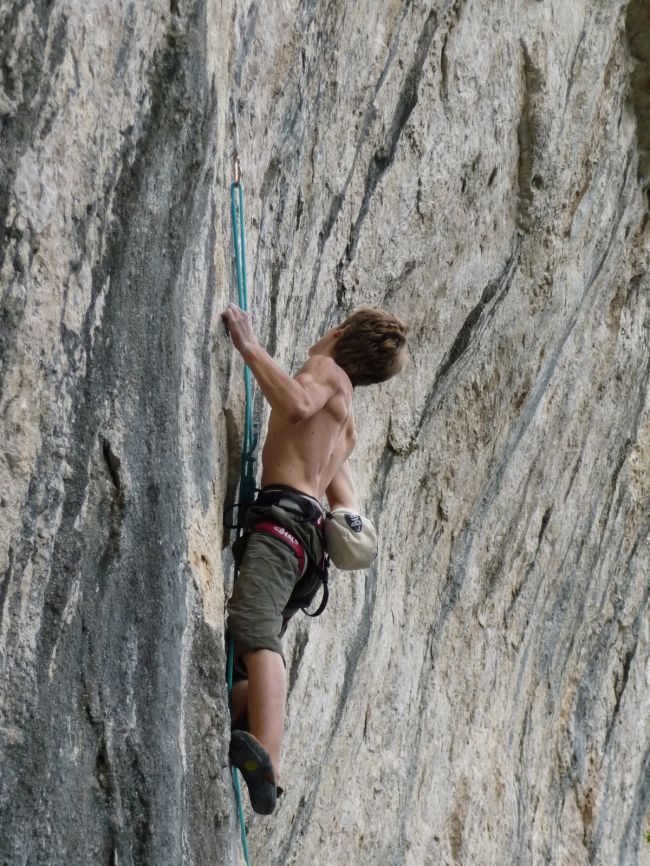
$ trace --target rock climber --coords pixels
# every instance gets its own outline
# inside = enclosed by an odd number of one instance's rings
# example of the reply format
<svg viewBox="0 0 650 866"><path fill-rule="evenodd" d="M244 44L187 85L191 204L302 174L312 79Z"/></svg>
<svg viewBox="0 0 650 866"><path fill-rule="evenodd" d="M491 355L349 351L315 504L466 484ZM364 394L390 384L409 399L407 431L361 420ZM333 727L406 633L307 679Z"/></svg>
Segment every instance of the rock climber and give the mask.
<svg viewBox="0 0 650 866"><path fill-rule="evenodd" d="M247 784L252 807L259 814L270 814L276 805L285 714L286 689L285 662L281 641L288 619L316 596L324 574L325 552L323 497L327 497L329 512L348 509L356 513L358 503L347 460L357 442L351 403L355 387L384 382L399 372L405 363L407 327L399 318L382 310L367 307L359 308L310 347L307 361L293 379L281 370L257 340L248 314L233 303L221 314L234 345L248 365L271 408L267 435L262 451L262 490L246 512L245 532L233 548L240 569L228 607L228 632L234 643L235 675L231 698L233 729L229 755ZM348 524L358 532L362 519L348 516ZM359 532L358 544L364 545L364 534Z"/></svg>

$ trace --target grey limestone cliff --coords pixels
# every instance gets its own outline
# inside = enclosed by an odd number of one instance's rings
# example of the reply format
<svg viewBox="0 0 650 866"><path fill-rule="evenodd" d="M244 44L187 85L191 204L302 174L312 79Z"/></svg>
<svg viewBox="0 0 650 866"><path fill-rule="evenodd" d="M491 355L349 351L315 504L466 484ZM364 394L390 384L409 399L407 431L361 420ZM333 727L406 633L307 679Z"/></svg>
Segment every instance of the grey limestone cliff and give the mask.
<svg viewBox="0 0 650 866"><path fill-rule="evenodd" d="M403 0L399 2L179 0L3 0L0 24L0 863L10 866L191 866L242 862L227 759L229 721L225 686L224 610L231 579L222 517L236 480L243 414L242 370L221 325L219 311L234 297L228 197L236 125L246 184L249 286L255 329L282 366L295 370L313 338L360 302L386 306L411 322L410 364L401 378L355 396L359 440L353 466L365 508L380 528L380 558L367 573L334 575L329 608L319 621L294 621L287 642L290 687L284 772L286 793L273 819L248 814L252 864L444 866L648 866L650 859L650 503L649 112L650 4L645 0ZM267 413L258 396L255 411L263 428Z"/></svg>

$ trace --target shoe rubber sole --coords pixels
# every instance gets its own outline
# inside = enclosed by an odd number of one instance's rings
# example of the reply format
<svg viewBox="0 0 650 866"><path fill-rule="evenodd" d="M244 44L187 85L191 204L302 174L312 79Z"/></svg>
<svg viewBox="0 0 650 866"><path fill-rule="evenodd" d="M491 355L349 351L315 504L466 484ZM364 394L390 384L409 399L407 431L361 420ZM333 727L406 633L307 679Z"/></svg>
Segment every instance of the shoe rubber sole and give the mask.
<svg viewBox="0 0 650 866"><path fill-rule="evenodd" d="M240 730L232 731L229 753L230 761L241 773L247 786L251 805L254 811L259 814L268 815L274 811L277 800L277 789L272 765L269 755L256 738L248 732Z"/></svg>

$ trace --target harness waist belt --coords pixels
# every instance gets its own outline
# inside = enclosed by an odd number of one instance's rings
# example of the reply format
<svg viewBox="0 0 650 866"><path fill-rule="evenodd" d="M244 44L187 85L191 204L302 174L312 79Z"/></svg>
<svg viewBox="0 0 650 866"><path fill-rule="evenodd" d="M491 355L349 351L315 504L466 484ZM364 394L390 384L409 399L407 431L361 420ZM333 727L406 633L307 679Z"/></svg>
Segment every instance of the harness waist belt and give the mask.
<svg viewBox="0 0 650 866"><path fill-rule="evenodd" d="M303 519L311 523L320 529L324 524L324 510L318 501L313 497L287 485L277 485L263 487L253 505L278 505L286 510L296 514L301 514Z"/></svg>
<svg viewBox="0 0 650 866"><path fill-rule="evenodd" d="M260 490L260 494L275 493L273 492L290 494L292 498L299 498L306 501L309 504L317 508L323 514L323 509L319 501L314 497L296 488L282 484L270 484Z"/></svg>

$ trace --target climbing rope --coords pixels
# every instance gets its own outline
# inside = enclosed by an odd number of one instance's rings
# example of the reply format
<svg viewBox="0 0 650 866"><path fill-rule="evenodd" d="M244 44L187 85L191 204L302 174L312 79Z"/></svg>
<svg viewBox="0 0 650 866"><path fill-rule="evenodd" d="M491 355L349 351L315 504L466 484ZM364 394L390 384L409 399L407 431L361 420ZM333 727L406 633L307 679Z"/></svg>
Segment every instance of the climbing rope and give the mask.
<svg viewBox="0 0 650 866"><path fill-rule="evenodd" d="M246 278L246 249L245 226L244 195L239 158L236 151L234 179L231 185L231 212L236 279L238 291L238 302L241 309L247 311L248 305ZM239 493L239 503L244 506L253 501L256 487L255 470L255 452L257 441L253 423L251 370L244 364L245 404L245 418L240 470ZM238 770L232 766L232 777L236 798L242 846L246 866L250 866L246 829ZM227 685L229 698L232 692L234 667L234 643L231 637L228 643L227 674ZM235 536L239 538L242 530L238 525ZM235 581L238 571L235 565Z"/></svg>

